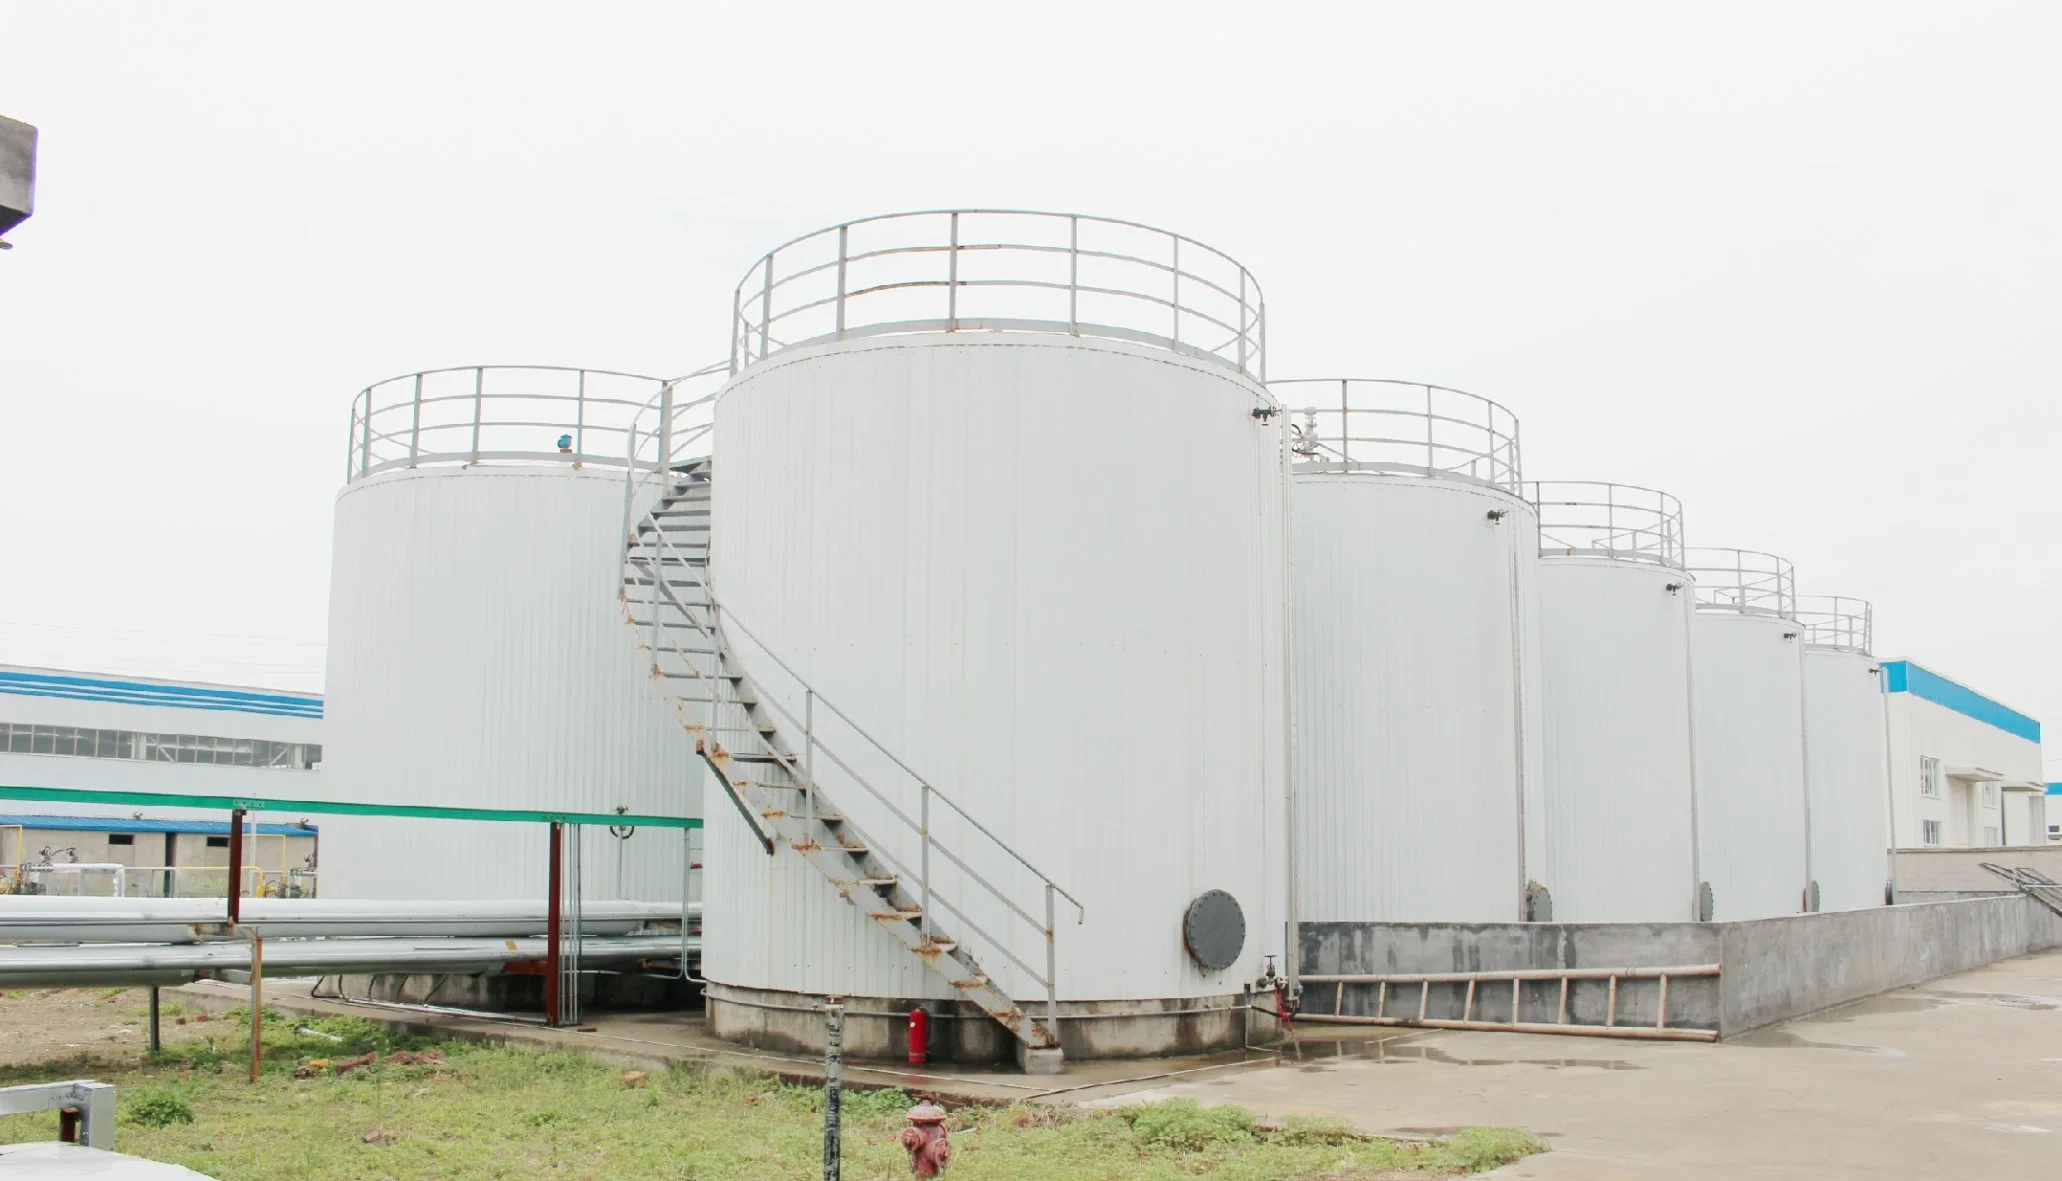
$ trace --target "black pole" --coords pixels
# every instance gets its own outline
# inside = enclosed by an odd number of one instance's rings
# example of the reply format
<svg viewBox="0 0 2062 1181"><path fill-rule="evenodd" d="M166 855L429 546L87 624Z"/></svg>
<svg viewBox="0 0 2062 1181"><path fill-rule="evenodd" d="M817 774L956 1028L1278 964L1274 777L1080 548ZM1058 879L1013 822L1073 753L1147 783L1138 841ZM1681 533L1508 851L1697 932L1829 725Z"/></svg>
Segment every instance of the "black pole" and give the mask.
<svg viewBox="0 0 2062 1181"><path fill-rule="evenodd" d="M841 1181L841 1101L842 1079L842 1002L833 996L827 1003L825 1106L823 1174L824 1181Z"/></svg>
<svg viewBox="0 0 2062 1181"><path fill-rule="evenodd" d="M148 1011L148 1051L154 1055L161 1051L160 1002L160 986L153 985L149 988Z"/></svg>

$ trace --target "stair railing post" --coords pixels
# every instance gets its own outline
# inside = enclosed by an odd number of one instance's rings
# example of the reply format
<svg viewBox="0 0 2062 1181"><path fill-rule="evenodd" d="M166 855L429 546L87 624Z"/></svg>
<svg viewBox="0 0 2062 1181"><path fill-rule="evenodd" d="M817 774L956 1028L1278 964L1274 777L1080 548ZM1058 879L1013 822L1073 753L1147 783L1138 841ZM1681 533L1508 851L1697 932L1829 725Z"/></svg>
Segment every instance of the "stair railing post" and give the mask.
<svg viewBox="0 0 2062 1181"><path fill-rule="evenodd" d="M815 746L813 719L815 694L813 688L806 688L805 693L805 750L803 764L806 781L804 785L805 799L805 814L808 831L813 835L816 816L814 765L813 755Z"/></svg>
<svg viewBox="0 0 2062 1181"><path fill-rule="evenodd" d="M673 401L674 387L671 381L661 384L660 401L658 452L657 458L661 477L662 490L672 487L671 455L673 428Z"/></svg>
<svg viewBox="0 0 2062 1181"><path fill-rule="evenodd" d="M419 439L421 427L421 414L423 398L423 375L419 373L414 378L410 436L409 465L411 469L416 467L420 449Z"/></svg>
<svg viewBox="0 0 2062 1181"><path fill-rule="evenodd" d="M659 672L660 594L659 582L662 576L666 542L662 519L654 514L651 518L651 558L648 567L650 585L648 595L648 643L654 675ZM661 507L665 503L662 492Z"/></svg>
<svg viewBox="0 0 2062 1181"><path fill-rule="evenodd" d="M930 784L921 782L921 843L920 887L921 891L919 928L927 943L931 937L930 910L930 863L931 841L930 809L931 793Z"/></svg>
<svg viewBox="0 0 2062 1181"><path fill-rule="evenodd" d="M483 367L475 367L475 379L473 395L473 417L471 435L471 454L470 463L476 465L480 458L480 441L483 411L483 397L484 371Z"/></svg>
<svg viewBox="0 0 2062 1181"><path fill-rule="evenodd" d="M1046 968L1046 1008L1048 1029L1057 1045L1059 1041L1059 1028L1057 1024L1055 888L1053 882L1047 881L1044 888L1045 902Z"/></svg>

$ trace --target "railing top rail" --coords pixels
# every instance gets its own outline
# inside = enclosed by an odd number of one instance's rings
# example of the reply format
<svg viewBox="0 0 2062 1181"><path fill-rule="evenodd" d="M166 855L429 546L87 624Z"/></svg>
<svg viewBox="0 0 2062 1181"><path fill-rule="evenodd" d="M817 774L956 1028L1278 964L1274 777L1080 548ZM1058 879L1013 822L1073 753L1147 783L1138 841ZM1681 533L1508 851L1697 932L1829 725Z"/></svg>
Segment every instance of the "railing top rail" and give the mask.
<svg viewBox="0 0 2062 1181"><path fill-rule="evenodd" d="M1044 333L1126 340L1222 363L1260 382L1265 380L1264 302L1258 280L1231 256L1197 239L1134 221L1077 213L995 208L903 211L859 218L791 238L754 260L734 292L731 366L733 373L781 351L823 341L918 333L974 331Z"/></svg>
<svg viewBox="0 0 2062 1181"><path fill-rule="evenodd" d="M363 388L352 398L346 483L394 469L488 464L557 465L616 467L624 462L623 440L640 412L668 383L664 379L612 370L545 365L439 367L392 377Z"/></svg>
<svg viewBox="0 0 2062 1181"><path fill-rule="evenodd" d="M1519 423L1515 414L1489 398L1429 383L1373 378L1301 378L1270 381L1267 387L1290 413L1293 451L1302 470L1394 472L1483 483L1516 495L1521 493Z"/></svg>
<svg viewBox="0 0 2062 1181"><path fill-rule="evenodd" d="M1797 598L1797 619L1803 626L1805 643L1812 647L1845 651L1866 655L1873 653L1873 606L1869 601L1853 597L1832 595L1805 595Z"/></svg>
<svg viewBox="0 0 2062 1181"><path fill-rule="evenodd" d="M1618 560L1651 563L1681 569L1685 561L1681 504L1673 494L1641 486L1597 481L1527 481L1522 495L1539 513L1541 554L1546 555L1601 556Z"/></svg>
<svg viewBox="0 0 2062 1181"><path fill-rule="evenodd" d="M1787 559L1760 551L1717 547L1689 547L1684 568L1695 577L1697 609L1797 619L1794 567Z"/></svg>

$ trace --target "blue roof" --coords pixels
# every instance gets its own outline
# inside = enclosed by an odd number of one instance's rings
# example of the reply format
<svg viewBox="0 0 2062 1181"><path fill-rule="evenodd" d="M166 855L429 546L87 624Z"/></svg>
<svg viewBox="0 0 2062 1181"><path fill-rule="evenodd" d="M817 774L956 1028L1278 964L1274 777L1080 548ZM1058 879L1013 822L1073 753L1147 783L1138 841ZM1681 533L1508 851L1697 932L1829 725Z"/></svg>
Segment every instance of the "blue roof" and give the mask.
<svg viewBox="0 0 2062 1181"><path fill-rule="evenodd" d="M0 827L19 826L27 829L129 833L161 833L229 835L228 821L182 820L161 820L88 816L63 816L32 814L0 814ZM310 836L318 832L314 824L258 824L254 826L257 834L264 836Z"/></svg>
<svg viewBox="0 0 2062 1181"><path fill-rule="evenodd" d="M0 669L0 693L180 708L315 718L323 717L323 698L315 695L158 682L129 681L77 675Z"/></svg>
<svg viewBox="0 0 2062 1181"><path fill-rule="evenodd" d="M2037 721L1959 684L1908 661L1893 661L1884 663L1885 691L1890 693L1907 692L2031 742L2040 743L2040 726Z"/></svg>

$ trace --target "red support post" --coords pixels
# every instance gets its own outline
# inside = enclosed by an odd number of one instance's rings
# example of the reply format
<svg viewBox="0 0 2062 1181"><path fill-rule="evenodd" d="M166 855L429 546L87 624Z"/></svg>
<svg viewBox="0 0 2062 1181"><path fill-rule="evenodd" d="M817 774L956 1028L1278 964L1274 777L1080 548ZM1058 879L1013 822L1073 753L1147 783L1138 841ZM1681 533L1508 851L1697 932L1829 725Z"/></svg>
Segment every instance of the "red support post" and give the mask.
<svg viewBox="0 0 2062 1181"><path fill-rule="evenodd" d="M563 884L563 824L554 820L550 825L547 912L547 951L545 981L545 1012L547 1026L560 1025L560 987L562 975L561 933Z"/></svg>
<svg viewBox="0 0 2062 1181"><path fill-rule="evenodd" d="M230 818L228 883L227 896L227 922L233 926L240 921L241 876L243 868L243 829L246 812L241 807L231 810Z"/></svg>

